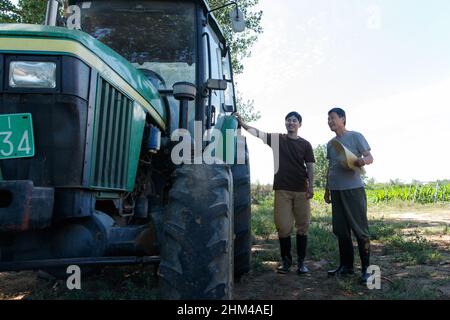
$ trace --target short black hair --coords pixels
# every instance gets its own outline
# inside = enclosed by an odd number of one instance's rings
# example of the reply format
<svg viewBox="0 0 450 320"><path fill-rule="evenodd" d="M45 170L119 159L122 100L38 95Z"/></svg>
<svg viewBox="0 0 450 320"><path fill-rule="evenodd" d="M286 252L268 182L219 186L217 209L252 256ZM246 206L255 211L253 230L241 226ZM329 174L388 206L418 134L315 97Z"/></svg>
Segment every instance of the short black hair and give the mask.
<svg viewBox="0 0 450 320"><path fill-rule="evenodd" d="M289 118L290 117L295 116L299 122L300 123L302 122L302 118L301 115L297 112L293 111L291 112L290 112L286 115L285 120Z"/></svg>
<svg viewBox="0 0 450 320"><path fill-rule="evenodd" d="M337 108L333 108L328 112L328 116L329 115L334 112L340 117L338 118L344 118L342 117L346 118L346 114L344 110L341 108L335 107ZM344 122L344 126L346 123L346 119Z"/></svg>

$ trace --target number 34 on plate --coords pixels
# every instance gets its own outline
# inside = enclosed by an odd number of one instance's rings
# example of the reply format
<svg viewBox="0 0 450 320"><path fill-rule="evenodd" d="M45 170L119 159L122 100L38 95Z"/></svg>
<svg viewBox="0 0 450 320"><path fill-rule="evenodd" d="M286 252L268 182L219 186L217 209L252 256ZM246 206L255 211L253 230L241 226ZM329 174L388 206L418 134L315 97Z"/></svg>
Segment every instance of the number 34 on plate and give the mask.
<svg viewBox="0 0 450 320"><path fill-rule="evenodd" d="M7 159L29 157L33 157L35 153L32 116L30 113L23 113L19 114L8 114L0 115L0 159Z"/></svg>

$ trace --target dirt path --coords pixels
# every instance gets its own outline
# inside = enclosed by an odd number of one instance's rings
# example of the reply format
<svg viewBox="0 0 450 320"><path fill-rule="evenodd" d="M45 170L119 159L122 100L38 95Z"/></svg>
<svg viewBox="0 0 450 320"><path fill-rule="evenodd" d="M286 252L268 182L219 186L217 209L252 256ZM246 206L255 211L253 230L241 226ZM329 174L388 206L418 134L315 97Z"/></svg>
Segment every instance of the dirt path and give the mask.
<svg viewBox="0 0 450 320"><path fill-rule="evenodd" d="M390 213L389 216L390 219L396 219L404 221L423 222L431 224L442 224L442 223L450 225L450 210L444 210L439 210L415 211L407 211L399 213Z"/></svg>

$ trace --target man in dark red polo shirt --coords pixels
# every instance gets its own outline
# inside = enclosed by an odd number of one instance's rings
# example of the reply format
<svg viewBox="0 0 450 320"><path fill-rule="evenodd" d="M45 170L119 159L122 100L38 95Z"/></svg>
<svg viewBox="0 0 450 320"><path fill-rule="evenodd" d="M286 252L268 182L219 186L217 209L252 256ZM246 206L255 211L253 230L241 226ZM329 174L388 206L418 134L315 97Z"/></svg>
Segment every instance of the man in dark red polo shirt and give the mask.
<svg viewBox="0 0 450 320"><path fill-rule="evenodd" d="M310 272L304 263L307 244L307 235L311 217L310 200L313 196L313 184L315 159L311 144L306 140L298 136L298 131L302 123L302 117L296 111L286 114L285 123L287 134L271 133L265 133L246 124L237 113L236 116L240 125L251 134L261 139L272 148L274 156L275 173L273 187L275 192L274 211L274 219L279 239L282 263L278 269L278 273L287 273L292 265L291 244L291 234L294 222L296 226L296 238L298 262L297 273L302 274Z"/></svg>

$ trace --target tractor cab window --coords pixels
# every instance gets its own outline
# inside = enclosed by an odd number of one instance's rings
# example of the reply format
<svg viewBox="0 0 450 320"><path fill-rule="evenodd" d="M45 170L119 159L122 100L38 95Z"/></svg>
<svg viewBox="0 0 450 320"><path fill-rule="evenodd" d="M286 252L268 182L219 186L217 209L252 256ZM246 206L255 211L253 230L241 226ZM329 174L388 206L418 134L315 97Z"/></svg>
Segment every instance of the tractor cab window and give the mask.
<svg viewBox="0 0 450 320"><path fill-rule="evenodd" d="M230 55L229 51L228 49L226 56L222 58L222 62L223 74L224 79L227 80L227 88L224 93L224 97L225 99L224 104L224 108L227 109L231 109L235 110L235 93L233 83Z"/></svg>
<svg viewBox="0 0 450 320"><path fill-rule="evenodd" d="M205 75L206 79L223 79L222 59L221 54L220 42L218 38L209 25L205 28L204 41L204 60L205 58L204 65L206 66L205 70L206 74ZM224 98L223 91L215 90L211 90L210 95L211 103L211 107L217 115L221 110L222 103L224 102ZM214 123L214 119L211 119Z"/></svg>
<svg viewBox="0 0 450 320"><path fill-rule="evenodd" d="M76 4L81 8L81 29L113 49L133 64L137 69L141 69L159 89L171 89L174 82L185 81L196 83L195 53L196 45L195 10L195 3L176 1L125 1L113 0L111 1L95 1L89 2L83 1Z"/></svg>

